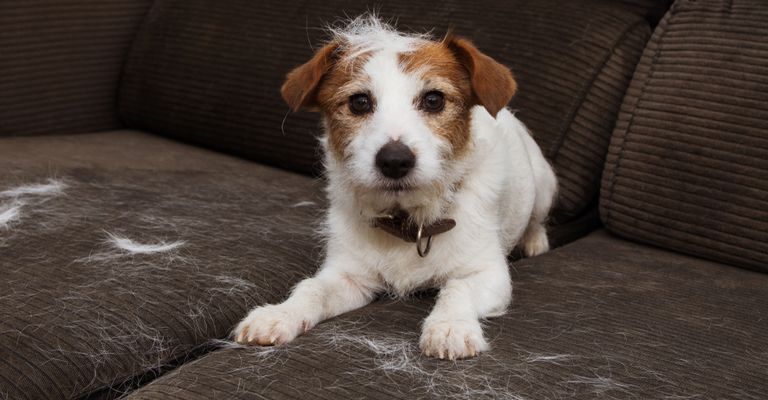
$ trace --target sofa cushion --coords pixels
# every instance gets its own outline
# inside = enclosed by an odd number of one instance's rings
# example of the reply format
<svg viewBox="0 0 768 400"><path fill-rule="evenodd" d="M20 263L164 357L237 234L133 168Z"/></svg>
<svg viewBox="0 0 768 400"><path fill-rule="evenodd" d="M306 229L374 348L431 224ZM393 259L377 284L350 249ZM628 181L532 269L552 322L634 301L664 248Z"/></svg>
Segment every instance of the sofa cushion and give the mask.
<svg viewBox="0 0 768 400"><path fill-rule="evenodd" d="M380 301L358 311L324 322L288 346L274 348L228 346L183 366L128 396L129 400L239 398L301 399L308 398L344 399L351 398L561 399L763 398L768 389L768 311L763 304L768 293L768 276L628 242L599 232L539 257L523 260L514 267L515 299L507 316L487 321L486 332L491 341L491 351L474 359L452 362L420 357L417 347L420 322L428 313L433 298L412 299L396 302Z"/></svg>
<svg viewBox="0 0 768 400"><path fill-rule="evenodd" d="M286 73L308 59L326 36L320 27L346 15L354 16L368 10L367 4L345 0L317 3L282 1L255 2L247 0L212 1L208 0L160 0L155 3L134 44L124 72L119 107L122 118L127 125L159 133L305 173L319 170L316 139L320 129L316 115L305 113L290 114L278 91ZM531 129L560 176L561 192L557 215L561 223L582 214L595 199L605 152L621 99L650 31L646 15L665 2L631 1L632 6L604 0L471 2L448 1L436 6L434 2L401 0L381 5L381 16L396 18L403 29L421 31L435 28L438 35L451 25L457 33L471 38L484 51L513 68L521 90L510 105Z"/></svg>
<svg viewBox="0 0 768 400"><path fill-rule="evenodd" d="M768 12L763 1L690 1L677 1L659 26L645 51L623 105L610 147L602 183L601 217L610 230L625 237L735 265L768 271L768 120L768 47L765 40L768 35Z"/></svg>
<svg viewBox="0 0 768 400"><path fill-rule="evenodd" d="M223 338L254 304L281 300L293 283L314 270L319 252L313 229L323 203L316 180L138 132L114 132L105 134L0 139L0 291L0 397L12 399L65 399L100 394L142 382L201 349L210 338Z"/></svg>
<svg viewBox="0 0 768 400"><path fill-rule="evenodd" d="M120 127L116 111L116 99L119 76L131 42L142 19L150 4L151 0L120 0L112 1L90 0L2 0L0 4L0 136L90 132Z"/></svg>

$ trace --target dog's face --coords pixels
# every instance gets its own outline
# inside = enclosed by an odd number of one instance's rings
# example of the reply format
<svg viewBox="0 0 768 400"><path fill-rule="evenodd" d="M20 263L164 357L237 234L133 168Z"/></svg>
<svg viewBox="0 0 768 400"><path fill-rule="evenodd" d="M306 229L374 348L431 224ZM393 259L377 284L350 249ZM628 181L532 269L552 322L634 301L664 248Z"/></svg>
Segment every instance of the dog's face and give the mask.
<svg viewBox="0 0 768 400"><path fill-rule="evenodd" d="M457 167L471 146L470 127L470 109L477 104L484 106L493 116L511 99L516 87L510 70L481 53L467 40L450 37L438 42L418 37L409 37L385 29L369 37L334 40L319 50L311 60L290 73L282 89L283 97L295 111L303 107L322 111L326 130L326 149L331 162L358 197L365 197L382 211L397 205L415 205L450 189L460 178Z"/></svg>

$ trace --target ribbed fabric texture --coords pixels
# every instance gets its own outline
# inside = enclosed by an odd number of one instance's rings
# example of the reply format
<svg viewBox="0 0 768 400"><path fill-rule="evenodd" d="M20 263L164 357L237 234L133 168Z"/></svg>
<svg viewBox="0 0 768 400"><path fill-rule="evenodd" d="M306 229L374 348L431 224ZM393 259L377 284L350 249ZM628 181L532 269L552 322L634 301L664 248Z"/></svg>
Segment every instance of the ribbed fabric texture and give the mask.
<svg viewBox="0 0 768 400"><path fill-rule="evenodd" d="M295 282L314 271L319 255L313 229L323 207L320 187L312 179L146 134L126 132L45 137L2 138L0 146L0 215L10 205L19 205L19 216L0 226L0 398L17 400L90 398L91 394L111 399L183 361L213 338L224 338L251 306L281 300ZM117 247L108 234L118 235L136 244L181 243L178 248L163 252L135 254ZM65 185L60 194L11 196L3 192L24 185L47 183L53 175Z"/></svg>
<svg viewBox="0 0 768 400"><path fill-rule="evenodd" d="M345 15L354 16L371 9L367 4L345 0L317 3L233 0L218 2L207 0L158 0L140 31L126 67L120 98L120 113L126 124L305 173L320 170L316 139L320 132L317 116L309 113L290 114L278 91L286 73L312 57L312 46L318 47L326 36L320 27ZM433 29L439 35L452 25L457 33L471 38L482 50L512 68L519 82L519 94L510 105L528 126L560 173L563 197L558 206L558 220L564 222L584 212L596 196L604 154L621 99L649 33L648 20L639 12L641 1L631 7L611 1L514 1L458 2L395 1L379 4L382 18L396 18L400 29L422 31ZM656 7L656 2L647 2L649 9Z"/></svg>
<svg viewBox="0 0 768 400"><path fill-rule="evenodd" d="M581 96L573 105L572 114L567 117L554 141L546 146L547 154L559 178L559 189L556 207L553 217L556 222L568 221L584 212L597 196L605 155L617 114L629 80L650 33L645 23L640 23L629 28L623 36L619 37L601 65L593 71L593 76L585 79L589 84L584 88L584 81L562 81L561 85L567 85L574 91L583 90ZM589 54L600 54L598 47L585 50ZM560 64L556 60L550 60L554 64Z"/></svg>
<svg viewBox="0 0 768 400"><path fill-rule="evenodd" d="M91 0L2 0L0 4L0 136L60 133L76 133L112 129L120 126L116 112L116 94L120 71L131 42L151 0L125 0L113 1Z"/></svg>
<svg viewBox="0 0 768 400"><path fill-rule="evenodd" d="M678 1L661 23L644 54L624 103L610 147L602 184L601 216L610 230L625 237L739 266L768 271L768 97L768 8L763 1L690 1Z"/></svg>
<svg viewBox="0 0 768 400"><path fill-rule="evenodd" d="M764 305L768 292L768 276L617 239L600 232L539 257L520 261L513 272L515 299L506 316L487 320L485 331L491 342L491 351L474 359L449 362L420 356L418 345L421 322L433 304L432 298L376 302L362 309L322 323L291 344L278 349L231 348L213 352L162 377L127 397L131 400L179 399L200 400L215 398L242 399L684 399L689 398L762 400L768 391L768 335L768 311Z"/></svg>

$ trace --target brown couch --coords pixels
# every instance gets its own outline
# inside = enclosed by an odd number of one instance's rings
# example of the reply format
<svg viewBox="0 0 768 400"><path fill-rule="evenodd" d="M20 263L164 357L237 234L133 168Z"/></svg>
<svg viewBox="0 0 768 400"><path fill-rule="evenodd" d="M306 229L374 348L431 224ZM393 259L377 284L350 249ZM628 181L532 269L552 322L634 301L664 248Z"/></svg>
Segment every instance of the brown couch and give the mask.
<svg viewBox="0 0 768 400"><path fill-rule="evenodd" d="M492 350L474 359L451 362L422 357L417 350L419 325L432 304L434 293L418 293L407 299L382 298L368 307L323 323L288 346L273 348L238 346L226 341L233 325L255 304L279 301L293 284L314 271L323 249L314 229L325 204L316 138L320 131L314 114L289 114L277 91L286 71L306 59L324 36L318 27L339 17L358 14L373 6L345 0L324 2L173 0L8 0L0 3L0 350L0 399L125 398L129 399L292 398L574 398L765 399L768 392L768 118L768 5L759 0L648 0L377 2L384 17L397 17L400 28L441 33L450 26L515 71L521 90L510 106L529 127L557 171L562 188L549 230L557 248L541 256L511 262L516 297L507 315L486 322ZM115 249L108 240L120 236L144 243L177 244L167 252L132 254Z"/></svg>

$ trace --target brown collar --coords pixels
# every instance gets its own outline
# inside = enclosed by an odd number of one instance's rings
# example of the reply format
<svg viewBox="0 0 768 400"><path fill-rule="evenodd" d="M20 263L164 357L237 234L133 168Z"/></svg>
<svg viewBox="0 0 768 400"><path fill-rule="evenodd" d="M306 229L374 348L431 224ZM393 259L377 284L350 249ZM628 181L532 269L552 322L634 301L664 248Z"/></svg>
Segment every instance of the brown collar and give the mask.
<svg viewBox="0 0 768 400"><path fill-rule="evenodd" d="M420 226L411 220L408 213L402 209L398 209L388 215L374 219L373 223L373 227L381 229L386 232L407 242L417 244L417 249L422 257L428 253L429 249L429 245L433 236L449 231L457 225L455 219L440 219L429 225ZM420 240L423 238L428 240L427 248L422 251ZM418 233L421 228L421 234Z"/></svg>

